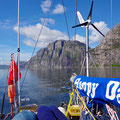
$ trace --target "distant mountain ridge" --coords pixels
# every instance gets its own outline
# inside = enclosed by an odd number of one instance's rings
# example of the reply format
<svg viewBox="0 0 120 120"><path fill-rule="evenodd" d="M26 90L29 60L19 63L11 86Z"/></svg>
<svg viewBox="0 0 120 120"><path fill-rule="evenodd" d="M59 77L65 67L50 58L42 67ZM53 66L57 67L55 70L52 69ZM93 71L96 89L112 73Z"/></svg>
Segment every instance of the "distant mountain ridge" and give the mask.
<svg viewBox="0 0 120 120"><path fill-rule="evenodd" d="M0 69L8 69L9 67L9 65L0 65Z"/></svg>
<svg viewBox="0 0 120 120"><path fill-rule="evenodd" d="M25 67L27 63L27 61L20 61L20 68L25 68ZM0 69L9 69L10 67L10 65L0 65Z"/></svg>

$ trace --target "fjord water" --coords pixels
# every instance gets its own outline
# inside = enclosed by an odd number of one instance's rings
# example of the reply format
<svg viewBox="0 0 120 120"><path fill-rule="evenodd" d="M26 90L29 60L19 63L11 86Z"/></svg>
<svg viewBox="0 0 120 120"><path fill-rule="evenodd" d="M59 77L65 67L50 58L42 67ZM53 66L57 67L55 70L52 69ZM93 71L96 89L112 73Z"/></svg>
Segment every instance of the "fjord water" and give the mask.
<svg viewBox="0 0 120 120"><path fill-rule="evenodd" d="M62 100L63 101L66 103L68 103L69 98L69 94L68 93L70 89L71 84L69 79L71 75L71 71L69 70L48 70L44 69L46 70L29 70L28 72L22 88L21 91L21 98L28 98L31 100L25 103L26 104L30 104L35 103L38 105L54 105L59 106ZM0 69L0 106L1 106L3 94L4 93L4 89L7 79L8 70L6 69ZM4 113L6 113L10 112L10 108L9 101L7 93L7 89L6 91L6 97L4 107ZM23 80L26 70L24 69L22 70L21 71L22 77L20 81L22 85Z"/></svg>
<svg viewBox="0 0 120 120"><path fill-rule="evenodd" d="M68 103L69 99L69 92L71 89L71 85L70 78L72 74L74 72L78 74L80 73L80 70L78 69L62 69L56 70L58 69L53 70L49 69L46 69L42 70L29 70L28 72L22 88L21 91L21 98L28 98L31 100L27 102L24 104L35 103L39 105L54 105L59 106L62 101L66 103ZM119 74L120 68L118 67L116 68L103 68L99 69L99 71L100 77L111 78L113 77L116 78L120 77L120 72ZM7 78L8 70L6 69L0 69L0 106L2 102L2 98L4 91L4 89ZM6 91L6 97L4 107L4 113L8 113L10 110L9 104L9 100L7 94L7 89ZM90 71L90 75L93 77L98 77L98 75L95 69L96 68L91 68ZM20 81L23 82L23 80L26 70L24 69L22 70L21 71L22 77ZM84 75L83 72L82 75Z"/></svg>

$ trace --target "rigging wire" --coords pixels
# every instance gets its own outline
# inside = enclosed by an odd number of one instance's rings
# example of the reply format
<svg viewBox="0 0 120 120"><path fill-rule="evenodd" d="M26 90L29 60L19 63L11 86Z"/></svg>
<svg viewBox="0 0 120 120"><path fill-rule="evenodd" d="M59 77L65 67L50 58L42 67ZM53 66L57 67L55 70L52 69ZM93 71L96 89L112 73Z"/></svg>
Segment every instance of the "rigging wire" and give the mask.
<svg viewBox="0 0 120 120"><path fill-rule="evenodd" d="M75 59L75 46L76 34L76 26L75 28L74 37L74 39L73 50L74 48L73 53L73 66L75 66L75 62L78 62L76 61L75 61L74 57ZM77 0L76 0L76 4L75 17L75 27L77 23ZM77 59L76 58L76 60L77 60Z"/></svg>
<svg viewBox="0 0 120 120"><path fill-rule="evenodd" d="M113 42L111 38L111 77L113 77L112 68L112 44ZM112 0L111 1L111 31L112 29Z"/></svg>
<svg viewBox="0 0 120 120"><path fill-rule="evenodd" d="M112 28L112 0L111 1L111 30Z"/></svg>
<svg viewBox="0 0 120 120"><path fill-rule="evenodd" d="M76 1L76 5L75 18L75 26L76 26L77 22L77 2L78 4L77 0ZM76 39L76 27L75 28L74 39L75 41Z"/></svg>
<svg viewBox="0 0 120 120"><path fill-rule="evenodd" d="M42 26L36 41L32 54L30 59L33 57L36 47L42 32L42 30L45 24L47 18L47 14L46 12L46 16L42 24ZM62 3L64 12L65 20L67 28L68 36L70 41L70 36L69 31L67 19L65 9L63 0L62 1ZM21 86L21 90L22 89L26 76L29 69L30 63L30 61L29 61L26 72L25 73ZM50 4L49 9L51 6ZM51 0L50 0L51 2L53 1ZM21 91L20 92L21 94Z"/></svg>
<svg viewBox="0 0 120 120"><path fill-rule="evenodd" d="M100 78L101 74L100 71L99 71L95 62L94 59L93 59L91 54L89 52L89 55L94 65L98 75Z"/></svg>
<svg viewBox="0 0 120 120"><path fill-rule="evenodd" d="M67 18L64 5L64 1L62 0L62 2L64 13L66 25L68 34L69 41L70 40L70 36L69 29L68 25Z"/></svg>
<svg viewBox="0 0 120 120"><path fill-rule="evenodd" d="M44 26L47 18L47 14L46 12L46 16L42 24L42 26L40 30L39 34L36 41L32 54L30 59L33 57L36 47L42 32ZM69 39L70 41L70 35L68 25L66 14L63 0L62 1L62 2L64 13L66 25ZM27 67L27 69L23 78L22 84L21 85L21 89L22 89L26 76L29 69L30 64L30 60ZM49 9L51 6L50 4ZM51 2L53 1L51 0L50 0ZM21 94L21 91L20 92Z"/></svg>
<svg viewBox="0 0 120 120"><path fill-rule="evenodd" d="M21 85L21 89L22 89L25 79L27 75L27 73L29 69L30 63L32 61L30 61L34 54L35 50L37 46L37 44L39 40L44 26L47 18L48 13L47 11L46 16L42 24L42 26L39 33L37 38L36 41L35 45L33 49L33 51L31 55L31 57L28 63L28 64L24 77ZM51 5L50 5L48 9L50 9ZM49 1L52 3L52 0ZM21 94L21 91L20 92Z"/></svg>
<svg viewBox="0 0 120 120"><path fill-rule="evenodd" d="M86 57L84 57L81 68L80 73L81 76L82 74L85 63Z"/></svg>

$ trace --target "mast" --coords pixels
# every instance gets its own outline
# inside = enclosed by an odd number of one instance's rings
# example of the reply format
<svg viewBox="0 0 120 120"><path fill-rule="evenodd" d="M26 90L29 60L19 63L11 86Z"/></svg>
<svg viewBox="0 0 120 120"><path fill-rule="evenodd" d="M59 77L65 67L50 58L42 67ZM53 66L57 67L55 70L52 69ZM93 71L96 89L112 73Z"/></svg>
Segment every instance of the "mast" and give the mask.
<svg viewBox="0 0 120 120"><path fill-rule="evenodd" d="M89 77L89 22L86 26L86 76Z"/></svg>
<svg viewBox="0 0 120 120"><path fill-rule="evenodd" d="M19 68L20 54L20 43L19 45L20 41L20 34L19 36L20 32L20 26L19 22L20 10L19 11L20 7L20 0L18 0L18 44L17 57L18 71L18 100L19 108L21 104L20 99L20 87L19 74Z"/></svg>
<svg viewBox="0 0 120 120"><path fill-rule="evenodd" d="M89 77L89 22L86 26L86 76ZM87 97L87 105L89 101L89 97Z"/></svg>

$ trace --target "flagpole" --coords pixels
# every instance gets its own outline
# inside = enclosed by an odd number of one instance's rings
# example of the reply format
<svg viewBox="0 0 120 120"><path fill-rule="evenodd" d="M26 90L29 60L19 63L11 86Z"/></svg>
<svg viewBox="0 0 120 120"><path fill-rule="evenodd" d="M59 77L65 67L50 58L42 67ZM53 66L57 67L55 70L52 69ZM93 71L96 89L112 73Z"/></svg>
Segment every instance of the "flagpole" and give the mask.
<svg viewBox="0 0 120 120"><path fill-rule="evenodd" d="M11 54L11 58L12 66L13 78L13 85L15 85L15 81L14 70L14 54L15 53ZM13 119L13 103L11 101L11 120ZM14 90L14 92L15 92L15 91ZM14 102L15 102L15 101L14 100Z"/></svg>
<svg viewBox="0 0 120 120"><path fill-rule="evenodd" d="M13 120L13 103L11 103L11 120Z"/></svg>
<svg viewBox="0 0 120 120"><path fill-rule="evenodd" d="M19 108L21 106L20 95L20 86L19 73L19 68L20 54L20 43L19 45L20 38L20 34L19 36L20 32L20 26L19 22L20 10L19 11L20 7L20 0L18 0L18 47L17 54L17 58L18 72L18 100Z"/></svg>

